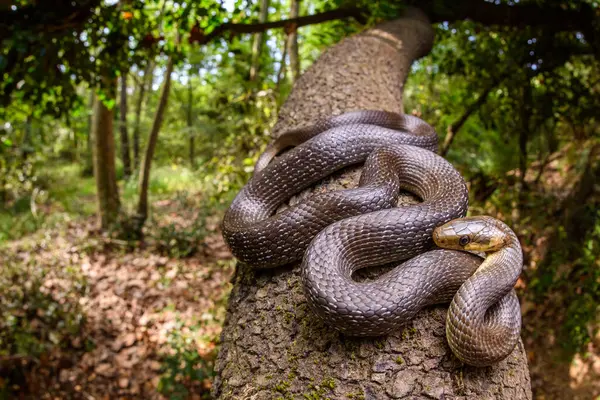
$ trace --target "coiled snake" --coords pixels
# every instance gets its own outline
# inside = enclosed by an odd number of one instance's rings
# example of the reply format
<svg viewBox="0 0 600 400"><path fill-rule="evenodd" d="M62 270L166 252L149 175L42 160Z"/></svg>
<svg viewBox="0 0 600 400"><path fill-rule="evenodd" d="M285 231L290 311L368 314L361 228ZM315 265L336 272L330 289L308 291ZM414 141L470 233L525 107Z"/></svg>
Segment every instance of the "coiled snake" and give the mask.
<svg viewBox="0 0 600 400"><path fill-rule="evenodd" d="M302 259L302 276L307 297L312 309L328 323L343 333L355 336L377 336L386 334L406 322L427 305L451 302L447 318L447 339L454 354L465 363L481 367L495 363L509 355L519 338L521 319L518 300L513 288L522 267L522 252L516 236L505 224L490 217L463 218L467 212L468 194L464 180L451 164L433 152L437 147L437 137L434 129L417 117L377 111L358 111L321 121L310 127L289 132L269 146L258 162L254 176L235 198L225 215L222 226L224 237L236 258L257 268L271 268ZM365 162L358 188L321 193L275 215L276 209L295 194L344 167ZM352 274L361 268L401 261L408 260L372 282L359 282L352 280ZM400 189L409 190L423 201L415 205L396 207ZM461 250L487 252L485 260ZM290 145L296 147L271 162L277 153ZM431 249L434 241L441 249Z"/></svg>

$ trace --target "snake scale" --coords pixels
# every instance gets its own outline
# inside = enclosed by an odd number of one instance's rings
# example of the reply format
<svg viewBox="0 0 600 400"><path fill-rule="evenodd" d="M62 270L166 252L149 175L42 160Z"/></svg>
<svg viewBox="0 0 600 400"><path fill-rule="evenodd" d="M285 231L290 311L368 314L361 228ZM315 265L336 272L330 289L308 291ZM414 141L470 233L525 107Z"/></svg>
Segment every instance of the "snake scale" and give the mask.
<svg viewBox="0 0 600 400"><path fill-rule="evenodd" d="M256 268L272 268L303 259L301 269L306 296L311 308L329 324L344 333L353 336L378 336L386 334L406 323L427 305L451 302L446 327L449 346L459 359L470 365L485 366L498 362L511 353L519 338L521 322L519 303L513 288L522 268L522 252L517 238L507 225L490 217L466 217L468 194L464 180L451 164L433 152L437 149L437 135L432 127L417 117L380 111L357 111L319 121L311 126L284 133L260 157L253 176L236 197L227 211L222 224L224 238L236 257ZM320 193L276 214L277 209L294 195L344 167L361 163L365 164L357 188ZM351 276L358 269L405 261L373 281L357 282ZM396 207L400 189L411 191L423 201L419 204ZM289 146L296 147L275 159L277 153ZM469 252L483 252L488 255L483 259Z"/></svg>

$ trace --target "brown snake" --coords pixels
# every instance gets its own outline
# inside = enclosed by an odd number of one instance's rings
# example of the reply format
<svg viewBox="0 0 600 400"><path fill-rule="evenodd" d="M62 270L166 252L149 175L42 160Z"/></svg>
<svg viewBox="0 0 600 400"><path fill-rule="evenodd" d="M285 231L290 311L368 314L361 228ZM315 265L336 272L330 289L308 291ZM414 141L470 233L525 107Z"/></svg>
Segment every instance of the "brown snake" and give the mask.
<svg viewBox="0 0 600 400"><path fill-rule="evenodd" d="M258 165L258 171L233 201L223 220L223 234L235 257L257 268L275 267L302 259L302 275L306 294L311 308L329 324L344 333L355 336L376 336L386 334L409 321L424 306L452 301L447 319L447 334L450 345L456 356L466 363L478 366L494 364L511 353L519 337L521 319L518 301L512 288L522 268L521 248L514 234L506 225L489 217L463 218L467 211L468 194L463 178L446 160L432 152L437 146L437 135L429 125L415 117L376 111L359 111L324 120L311 127L285 134L268 148ZM292 196L343 167L365 162L358 188L321 193L279 213L274 212ZM374 281L358 283L351 276L357 269L407 260ZM400 188L416 194L423 202L415 205L396 207ZM485 260L458 249L490 252ZM269 163L280 150L291 145L296 147ZM438 246L455 250L437 249L431 250L434 238Z"/></svg>

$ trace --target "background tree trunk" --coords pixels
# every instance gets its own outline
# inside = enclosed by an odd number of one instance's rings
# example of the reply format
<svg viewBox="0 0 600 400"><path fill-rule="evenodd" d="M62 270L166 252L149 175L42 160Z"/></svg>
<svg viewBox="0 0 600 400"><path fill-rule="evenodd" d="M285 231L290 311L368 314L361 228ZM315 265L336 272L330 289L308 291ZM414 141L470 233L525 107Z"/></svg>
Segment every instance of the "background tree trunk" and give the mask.
<svg viewBox="0 0 600 400"><path fill-rule="evenodd" d="M254 39L252 50L252 56L250 73L249 80L254 82L257 78L260 65L260 57L262 53L263 44L264 40L264 33L263 32L255 34ZM259 19L259 23L263 23L267 21L268 11L270 0L261 0L260 3Z"/></svg>
<svg viewBox="0 0 600 400"><path fill-rule="evenodd" d="M422 312L404 328L391 335L374 339L357 339L344 336L325 325L307 308L298 266L257 271L238 263L221 341L222 345L216 365L217 376L212 393L220 399L328 398L337 399L459 398L498 399L531 399L531 390L527 363L522 343L517 346L513 354L496 366L482 369L464 366L450 351L445 336L446 306L431 307ZM309 123L319 118L358 109L378 109L396 112L403 112L402 98L403 86L413 60L428 53L433 43L433 31L425 16L416 10L409 10L404 18L384 24L346 40L331 48L300 78L281 112L274 132L279 134L292 127ZM360 168L350 168L312 191L343 188L357 183ZM402 198L402 204L416 201L409 196Z"/></svg>
<svg viewBox="0 0 600 400"><path fill-rule="evenodd" d="M82 173L83 176L92 176L94 168L93 145L93 127L95 104L95 93L93 88L89 88L90 92L88 105L89 109L89 113L87 122L86 143L86 153L83 166Z"/></svg>
<svg viewBox="0 0 600 400"><path fill-rule="evenodd" d="M282 82L286 77L286 72L287 70L286 65L286 60L288 51L288 47L287 43L288 39L289 38L285 37L284 40L281 59L280 67L277 74L276 81L276 90L278 93Z"/></svg>
<svg viewBox="0 0 600 400"><path fill-rule="evenodd" d="M288 49L290 62L290 66L292 73L292 77L294 84L300 76L300 64L298 42L298 38L297 29L295 26L288 36ZM295 18L299 16L299 10L300 0L291 0L290 15L290 19Z"/></svg>
<svg viewBox="0 0 600 400"><path fill-rule="evenodd" d="M174 64L172 56L170 56L167 63L164 78L164 82L158 105L150 134L148 139L148 143L140 171L139 184L139 196L137 210L137 215L138 223L136 228L140 233L148 215L148 190L151 165L160 129L168 101L171 83L171 76Z"/></svg>
<svg viewBox="0 0 600 400"><path fill-rule="evenodd" d="M155 65L154 61L149 61L138 89L138 94L135 112L135 117L133 135L133 155L135 168L138 168L140 160L140 143L141 117L147 86L151 91L152 79Z"/></svg>
<svg viewBox="0 0 600 400"><path fill-rule="evenodd" d="M124 178L126 179L130 177L132 172L131 164L129 140L127 125L127 75L125 71L120 78L120 106L119 113L121 148L121 157L123 164L123 170Z"/></svg>
<svg viewBox="0 0 600 400"><path fill-rule="evenodd" d="M186 116L189 139L189 150L190 166L193 170L195 167L195 134L192 130L193 122L193 100L194 102L192 79L192 73L190 68L188 76L188 104Z"/></svg>
<svg viewBox="0 0 600 400"><path fill-rule="evenodd" d="M116 177L115 154L115 144L113 128L113 110L106 107L102 101L96 98L94 105L93 130L94 166L94 173L97 191L98 211L98 216L101 229L105 230L111 227L117 220L120 208L120 203Z"/></svg>

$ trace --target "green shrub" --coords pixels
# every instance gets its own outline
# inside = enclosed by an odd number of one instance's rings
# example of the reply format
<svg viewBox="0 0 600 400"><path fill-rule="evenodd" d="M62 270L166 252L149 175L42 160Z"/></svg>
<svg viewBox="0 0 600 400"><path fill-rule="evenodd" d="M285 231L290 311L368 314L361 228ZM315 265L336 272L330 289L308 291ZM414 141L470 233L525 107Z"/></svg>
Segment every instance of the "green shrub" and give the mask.
<svg viewBox="0 0 600 400"><path fill-rule="evenodd" d="M153 229L152 236L155 241L157 250L162 254L174 258L185 258L194 255L203 245L204 238L208 235L209 231L206 228L204 219L198 218L194 222L190 227L184 228L174 223L163 226L159 226Z"/></svg>
<svg viewBox="0 0 600 400"><path fill-rule="evenodd" d="M31 263L23 264L11 259L3 262L0 272L0 359L15 360L23 359L37 361L44 355L48 355L70 346L71 342L82 333L85 317L80 307L78 300L86 290L86 282L72 267L45 268ZM27 364L15 361L11 369L11 374L0 383L0 393L17 388L24 383L18 380L24 376L22 369L26 368Z"/></svg>
<svg viewBox="0 0 600 400"><path fill-rule="evenodd" d="M197 325L189 329L184 329L183 323L179 322L169 335L169 343L171 350L163 359L162 368L162 374L158 386L158 392L172 400L182 400L187 398L190 392L200 395L204 399L210 398L210 381L214 376L214 363L217 353L216 347L206 353L201 355L198 348L198 339L207 339L198 337L198 331L201 325Z"/></svg>

